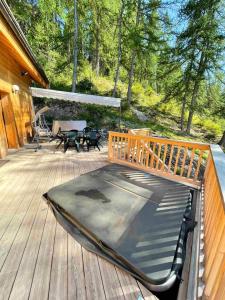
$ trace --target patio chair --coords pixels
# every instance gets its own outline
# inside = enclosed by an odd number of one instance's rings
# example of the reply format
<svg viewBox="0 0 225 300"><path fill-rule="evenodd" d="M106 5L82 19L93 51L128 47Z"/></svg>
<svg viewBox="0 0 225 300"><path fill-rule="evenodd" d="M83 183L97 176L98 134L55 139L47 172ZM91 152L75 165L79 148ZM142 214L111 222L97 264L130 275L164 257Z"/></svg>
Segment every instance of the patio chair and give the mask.
<svg viewBox="0 0 225 300"><path fill-rule="evenodd" d="M52 141L59 141L59 142L56 147L57 150L65 140L66 137L65 132L64 134L61 130L61 127L59 127L59 129L57 133L57 134L51 136L50 140L49 141L50 144Z"/></svg>
<svg viewBox="0 0 225 300"><path fill-rule="evenodd" d="M83 129L83 133L86 134L90 133L92 130L92 128L90 127L86 127Z"/></svg>
<svg viewBox="0 0 225 300"><path fill-rule="evenodd" d="M66 152L69 147L75 147L78 153L80 150L80 144L78 140L78 130L72 130L70 131L66 133L65 132L64 141L64 153Z"/></svg>
<svg viewBox="0 0 225 300"><path fill-rule="evenodd" d="M99 147L100 143L99 141L101 137L101 135L96 129L94 132L94 130L90 132L87 138L87 148L89 152L90 147L94 147L94 150L96 146L97 148L100 152L100 148Z"/></svg>

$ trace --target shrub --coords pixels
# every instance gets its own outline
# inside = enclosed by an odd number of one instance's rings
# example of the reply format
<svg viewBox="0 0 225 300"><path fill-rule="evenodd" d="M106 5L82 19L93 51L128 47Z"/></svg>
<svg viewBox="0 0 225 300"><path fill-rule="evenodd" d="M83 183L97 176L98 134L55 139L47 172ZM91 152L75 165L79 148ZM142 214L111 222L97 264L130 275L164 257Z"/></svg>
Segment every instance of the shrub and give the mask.
<svg viewBox="0 0 225 300"><path fill-rule="evenodd" d="M85 78L80 81L79 82L77 85L77 91L85 93L87 92L91 92L92 91L94 86L92 82L87 78Z"/></svg>
<svg viewBox="0 0 225 300"><path fill-rule="evenodd" d="M161 104L160 109L163 113L168 113L175 116L180 116L180 107L175 100L172 100L166 103Z"/></svg>
<svg viewBox="0 0 225 300"><path fill-rule="evenodd" d="M109 79L105 77L98 77L93 79L93 82L95 86L97 91L98 91L98 94L102 95L106 95L108 96L113 89L113 81L112 81Z"/></svg>
<svg viewBox="0 0 225 300"><path fill-rule="evenodd" d="M197 115L194 115L193 117L193 121L192 121L194 125L201 126L202 128L203 124L203 119Z"/></svg>
<svg viewBox="0 0 225 300"><path fill-rule="evenodd" d="M134 97L137 97L145 93L145 91L143 87L140 83L136 82L132 85L132 93Z"/></svg>
<svg viewBox="0 0 225 300"><path fill-rule="evenodd" d="M220 125L216 123L215 122L215 121L208 119L204 120L203 121L203 128L207 131L215 136L215 137L222 134L222 129Z"/></svg>

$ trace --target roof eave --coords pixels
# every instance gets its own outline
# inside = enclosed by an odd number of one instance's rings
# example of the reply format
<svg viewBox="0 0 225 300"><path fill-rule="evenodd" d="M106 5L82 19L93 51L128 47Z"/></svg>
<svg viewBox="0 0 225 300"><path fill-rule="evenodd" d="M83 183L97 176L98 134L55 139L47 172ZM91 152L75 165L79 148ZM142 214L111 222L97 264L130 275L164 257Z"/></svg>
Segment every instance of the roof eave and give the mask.
<svg viewBox="0 0 225 300"><path fill-rule="evenodd" d="M35 67L42 78L44 81L47 88L49 84L49 81L43 69L38 62L35 57L28 43L26 38L21 29L18 23L12 13L9 7L5 1L6 0L1 0L0 3L0 11L10 28L13 32L21 45L23 48L26 54L29 58L34 66Z"/></svg>

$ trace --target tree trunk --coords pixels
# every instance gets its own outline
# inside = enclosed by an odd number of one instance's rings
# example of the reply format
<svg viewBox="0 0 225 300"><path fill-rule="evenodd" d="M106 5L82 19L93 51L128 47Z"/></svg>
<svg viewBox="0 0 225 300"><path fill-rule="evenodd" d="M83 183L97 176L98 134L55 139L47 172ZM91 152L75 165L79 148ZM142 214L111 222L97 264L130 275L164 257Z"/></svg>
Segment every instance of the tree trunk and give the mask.
<svg viewBox="0 0 225 300"><path fill-rule="evenodd" d="M197 100L200 84L202 75L203 75L205 68L205 66L204 68L206 61L203 53L202 51L200 60L196 77L194 85L194 87L192 95L191 102L190 106L188 119L186 131L189 135L190 134L191 126Z"/></svg>
<svg viewBox="0 0 225 300"><path fill-rule="evenodd" d="M96 56L95 71L97 76L99 76L100 64L100 60L99 47L99 43L100 45L99 40L99 31L97 28L97 32L96 45Z"/></svg>
<svg viewBox="0 0 225 300"><path fill-rule="evenodd" d="M72 88L72 92L74 92L76 91L77 73L77 65L78 47L78 23L77 6L77 0L74 0L74 62L73 77Z"/></svg>
<svg viewBox="0 0 225 300"><path fill-rule="evenodd" d="M67 59L68 65L71 61L71 53L70 40L68 40L67 45Z"/></svg>
<svg viewBox="0 0 225 300"><path fill-rule="evenodd" d="M199 89L199 86L200 82L198 78L195 82L193 91L192 96L191 103L189 111L187 126L186 131L189 135L190 134L191 126L194 113L195 107L197 100L198 93Z"/></svg>
<svg viewBox="0 0 225 300"><path fill-rule="evenodd" d="M181 113L180 126L182 133L184 130L184 123L185 115L185 111L187 100L189 89L189 85L190 81L189 77L188 80L186 77L185 81L186 79L185 87L185 91L182 101L182 106Z"/></svg>
<svg viewBox="0 0 225 300"><path fill-rule="evenodd" d="M113 93L113 97L117 96L116 95L117 88L117 84L119 79L119 74L121 62L122 50L122 22L124 7L124 0L122 0L122 2L119 16L118 25L118 48L117 65L115 79Z"/></svg>
<svg viewBox="0 0 225 300"><path fill-rule="evenodd" d="M128 82L127 99L129 107L131 104L132 97L132 93L131 89L132 89L133 78L134 70L135 58L136 54L134 49L132 52L131 63L129 73Z"/></svg>
<svg viewBox="0 0 225 300"><path fill-rule="evenodd" d="M218 144L221 146L225 147L225 132L224 130L223 135L220 140Z"/></svg>
<svg viewBox="0 0 225 300"><path fill-rule="evenodd" d="M187 69L187 71L184 78L185 84L185 92L184 96L182 100L182 107L181 114L180 127L182 132L184 131L184 127L185 111L187 100L188 95L190 87L191 75L191 73L193 69L194 60L195 56L195 48L192 52L191 61Z"/></svg>
<svg viewBox="0 0 225 300"><path fill-rule="evenodd" d="M185 115L186 101L187 97L186 99L186 92L185 90L185 94L182 100L182 104L181 115L180 126L182 133L184 130L184 121Z"/></svg>
<svg viewBox="0 0 225 300"><path fill-rule="evenodd" d="M99 76L100 66L100 49L99 51L100 45L100 13L97 9L97 17L96 34L96 40L95 57L95 72L97 76Z"/></svg>
<svg viewBox="0 0 225 300"><path fill-rule="evenodd" d="M128 105L130 106L132 98L132 91L133 78L135 62L136 54L136 49L134 49L133 51L132 49L131 59L131 63L129 73L128 80L128 84L127 97ZM136 23L136 28L139 24L140 14L141 3L141 0L138 0L137 6Z"/></svg>

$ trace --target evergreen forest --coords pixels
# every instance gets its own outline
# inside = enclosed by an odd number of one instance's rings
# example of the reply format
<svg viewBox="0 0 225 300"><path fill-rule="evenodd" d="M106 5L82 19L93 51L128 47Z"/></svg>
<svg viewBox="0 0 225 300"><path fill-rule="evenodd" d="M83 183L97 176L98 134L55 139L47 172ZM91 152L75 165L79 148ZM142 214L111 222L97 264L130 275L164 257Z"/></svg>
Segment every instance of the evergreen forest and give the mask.
<svg viewBox="0 0 225 300"><path fill-rule="evenodd" d="M127 128L148 127L161 136L174 137L182 139L193 139L225 143L225 50L225 0L17 0L8 0L7 2L20 25L35 55L45 71L49 79L51 88L61 90L118 97L122 98L122 127ZM88 121L109 128L116 128L119 114L115 109L87 106L77 108L77 115L73 118L84 118ZM35 103L38 105L54 103L44 99L45 103Z"/></svg>

